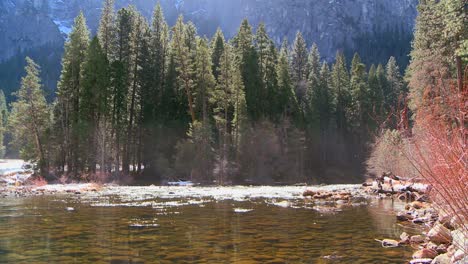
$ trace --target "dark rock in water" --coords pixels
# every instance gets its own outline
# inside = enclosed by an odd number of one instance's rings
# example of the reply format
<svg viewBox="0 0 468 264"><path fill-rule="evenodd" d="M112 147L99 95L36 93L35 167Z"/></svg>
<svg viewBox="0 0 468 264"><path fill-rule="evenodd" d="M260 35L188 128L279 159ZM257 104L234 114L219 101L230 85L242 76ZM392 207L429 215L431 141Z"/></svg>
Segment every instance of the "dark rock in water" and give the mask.
<svg viewBox="0 0 468 264"><path fill-rule="evenodd" d="M404 212L398 212L396 218L397 216L397 220L400 221L407 221L411 220L411 216Z"/></svg>

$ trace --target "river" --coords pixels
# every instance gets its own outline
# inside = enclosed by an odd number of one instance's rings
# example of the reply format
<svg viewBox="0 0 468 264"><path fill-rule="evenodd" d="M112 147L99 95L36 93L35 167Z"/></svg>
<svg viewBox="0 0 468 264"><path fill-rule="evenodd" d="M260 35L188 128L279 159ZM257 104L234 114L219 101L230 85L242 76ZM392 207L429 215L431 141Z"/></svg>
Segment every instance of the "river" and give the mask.
<svg viewBox="0 0 468 264"><path fill-rule="evenodd" d="M394 212L402 209L405 204L396 201L371 199L340 206L331 206L316 203L301 196L306 187L156 187L107 187L100 191L78 194L61 194L12 198L1 198L0 203L0 263L209 263L403 263L411 258L412 249L407 247L384 248L374 239L397 238L404 231L411 233L411 228L398 225ZM357 190L358 185L316 187L323 188Z"/></svg>

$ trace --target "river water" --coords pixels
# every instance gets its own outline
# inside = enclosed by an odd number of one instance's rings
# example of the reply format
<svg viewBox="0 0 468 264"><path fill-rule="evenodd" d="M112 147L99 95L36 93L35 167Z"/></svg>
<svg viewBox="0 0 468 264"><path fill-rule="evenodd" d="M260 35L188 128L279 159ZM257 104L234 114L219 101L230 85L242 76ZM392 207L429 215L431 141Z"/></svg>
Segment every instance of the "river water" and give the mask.
<svg viewBox="0 0 468 264"><path fill-rule="evenodd" d="M384 248L373 239L396 238L410 227L402 227L396 223L394 211L402 208L404 204L390 201L373 199L349 205L333 207L315 203L300 196L305 187L240 187L228 188L146 187L109 187L95 193L73 194L62 194L21 198L1 198L0 203L0 263L206 263L404 263L411 257L412 249L406 247ZM356 186L342 187L354 190Z"/></svg>

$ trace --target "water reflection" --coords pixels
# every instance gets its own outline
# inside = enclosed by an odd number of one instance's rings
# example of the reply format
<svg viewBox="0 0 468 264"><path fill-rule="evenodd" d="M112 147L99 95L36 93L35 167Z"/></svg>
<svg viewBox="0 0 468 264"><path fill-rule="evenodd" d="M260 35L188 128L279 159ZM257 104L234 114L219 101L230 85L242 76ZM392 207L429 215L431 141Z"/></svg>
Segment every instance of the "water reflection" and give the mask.
<svg viewBox="0 0 468 264"><path fill-rule="evenodd" d="M409 248L384 249L373 239L378 238L397 237L402 230L396 223L392 211L395 206L389 201L375 202L369 205L345 208L340 212L322 213L306 208L302 200L295 202L303 208L283 208L261 199L251 201L237 202L231 200L219 201L209 201L205 203L163 208L141 207L94 207L75 199L63 197L36 197L10 200L6 198L0 202L0 263L223 263L402 263L412 255ZM74 207L76 211L66 211L65 207ZM239 208L252 210L238 211Z"/></svg>

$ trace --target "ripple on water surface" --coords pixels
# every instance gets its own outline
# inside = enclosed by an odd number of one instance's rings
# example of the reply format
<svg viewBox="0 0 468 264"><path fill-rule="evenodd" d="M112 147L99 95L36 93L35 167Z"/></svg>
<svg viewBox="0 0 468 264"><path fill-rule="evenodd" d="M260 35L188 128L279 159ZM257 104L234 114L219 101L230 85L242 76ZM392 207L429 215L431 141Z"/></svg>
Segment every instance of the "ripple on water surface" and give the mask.
<svg viewBox="0 0 468 264"><path fill-rule="evenodd" d="M0 202L0 263L218 263L404 263L411 255L411 248L399 248L383 249L374 238L396 238L404 230L396 223L392 210L402 205L388 201L374 201L366 205L356 206L347 206L329 212L317 211L317 206L297 195L304 189L291 187L285 195L275 188L268 196L265 188L233 190L231 194L222 196L219 188L198 190L190 188L192 195L178 196L174 189L154 188L157 192L143 187L140 191L135 187L127 189L120 187L95 194L83 195L79 198L75 196L35 197L16 199L5 199ZM66 211L66 207L74 207L74 211ZM224 193L229 189L221 189Z"/></svg>

